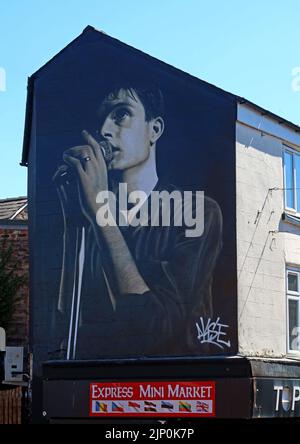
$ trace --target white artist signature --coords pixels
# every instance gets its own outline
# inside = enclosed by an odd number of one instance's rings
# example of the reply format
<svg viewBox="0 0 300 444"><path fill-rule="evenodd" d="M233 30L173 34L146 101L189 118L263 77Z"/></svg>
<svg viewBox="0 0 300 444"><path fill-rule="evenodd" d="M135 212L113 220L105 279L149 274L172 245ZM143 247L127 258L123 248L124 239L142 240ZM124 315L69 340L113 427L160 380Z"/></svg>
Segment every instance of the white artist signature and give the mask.
<svg viewBox="0 0 300 444"><path fill-rule="evenodd" d="M214 323L210 318L207 320L206 326L203 319L201 316L200 321L200 325L196 321L196 326L198 334L197 339L200 340L201 344L210 343L215 345L222 349L225 347L231 348L231 344L230 341L225 341L221 339L228 334L223 329L230 327L224 324L219 323L220 319L219 316Z"/></svg>

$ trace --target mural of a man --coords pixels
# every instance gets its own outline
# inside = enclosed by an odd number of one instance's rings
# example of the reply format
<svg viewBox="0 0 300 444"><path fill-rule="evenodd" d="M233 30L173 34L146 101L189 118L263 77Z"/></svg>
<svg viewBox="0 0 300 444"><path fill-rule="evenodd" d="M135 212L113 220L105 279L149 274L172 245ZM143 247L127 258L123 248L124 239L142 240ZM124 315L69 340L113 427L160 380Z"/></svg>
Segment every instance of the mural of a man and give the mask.
<svg viewBox="0 0 300 444"><path fill-rule="evenodd" d="M175 224L176 208L172 206L169 226L159 226L151 224L127 225L107 224L107 211L103 211L104 203L99 197L99 193L115 189L118 183L126 184L128 196L135 191L142 192L146 199L128 210L126 215L129 221L141 212L141 205L151 207L150 198L154 191L182 192L176 185L157 175L156 147L164 131L164 106L162 93L155 85L132 81L114 86L106 95L99 108L99 127L100 139L86 131L82 132L84 144L66 150L63 155L64 164L54 176L61 201L65 225L62 273L58 309L63 327L62 342L63 356L72 359L128 356L195 355L204 353L205 349L197 338L196 322L200 317L207 319L212 316L212 284L214 268L221 248L222 226L222 216L218 204L206 196L204 202L204 231L198 236L186 237L186 226ZM101 141L108 143L112 151L111 162L106 162L101 147ZM190 206L190 211L194 212L194 205L182 203ZM108 217L114 218L113 211Z"/></svg>

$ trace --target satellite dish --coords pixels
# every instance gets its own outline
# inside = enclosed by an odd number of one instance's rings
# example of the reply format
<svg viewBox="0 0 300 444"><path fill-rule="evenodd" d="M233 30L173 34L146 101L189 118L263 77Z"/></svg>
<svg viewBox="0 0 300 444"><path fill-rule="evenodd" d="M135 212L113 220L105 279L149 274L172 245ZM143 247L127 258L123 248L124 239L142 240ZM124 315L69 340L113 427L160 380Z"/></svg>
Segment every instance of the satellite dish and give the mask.
<svg viewBox="0 0 300 444"><path fill-rule="evenodd" d="M4 329L0 327L0 352L5 352L6 348L6 334Z"/></svg>

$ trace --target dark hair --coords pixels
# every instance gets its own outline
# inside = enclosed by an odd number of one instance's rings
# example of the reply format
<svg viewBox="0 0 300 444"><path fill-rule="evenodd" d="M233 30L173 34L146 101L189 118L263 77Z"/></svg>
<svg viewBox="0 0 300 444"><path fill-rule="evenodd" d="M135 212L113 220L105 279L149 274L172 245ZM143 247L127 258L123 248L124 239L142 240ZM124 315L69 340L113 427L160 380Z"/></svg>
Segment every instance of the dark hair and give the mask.
<svg viewBox="0 0 300 444"><path fill-rule="evenodd" d="M155 83L151 82L145 82L138 80L129 80L125 79L120 81L116 82L109 88L107 88L107 94L105 94L105 98L117 98L120 90L128 91L132 98L135 100L135 96L136 94L143 105L145 110L145 118L147 122L157 117L163 117L164 113L164 100L163 95L159 87Z"/></svg>

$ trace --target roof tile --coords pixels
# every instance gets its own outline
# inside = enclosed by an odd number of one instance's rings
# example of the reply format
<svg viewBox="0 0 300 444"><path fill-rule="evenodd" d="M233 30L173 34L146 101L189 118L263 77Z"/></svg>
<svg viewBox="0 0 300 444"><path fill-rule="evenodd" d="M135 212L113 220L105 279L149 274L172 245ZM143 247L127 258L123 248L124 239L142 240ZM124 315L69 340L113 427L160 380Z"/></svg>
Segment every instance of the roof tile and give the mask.
<svg viewBox="0 0 300 444"><path fill-rule="evenodd" d="M15 214L23 207L27 204L27 198L25 197L19 197L17 198L12 198L8 199L0 200L0 220L3 219L9 219L14 218ZM22 213L22 219L24 219L24 215ZM27 220L27 210L26 213L25 211ZM17 220L20 217L16 216Z"/></svg>

